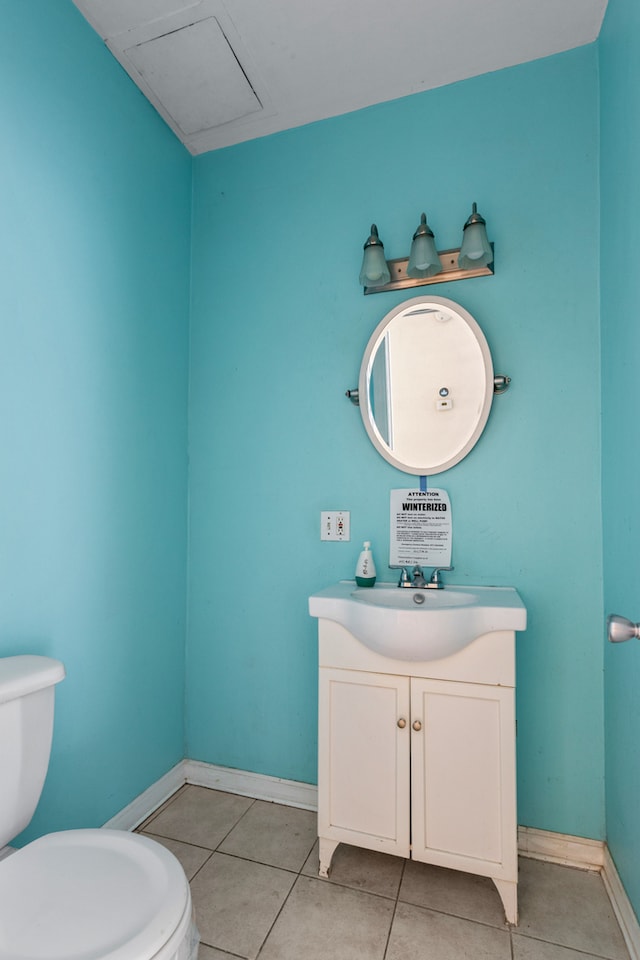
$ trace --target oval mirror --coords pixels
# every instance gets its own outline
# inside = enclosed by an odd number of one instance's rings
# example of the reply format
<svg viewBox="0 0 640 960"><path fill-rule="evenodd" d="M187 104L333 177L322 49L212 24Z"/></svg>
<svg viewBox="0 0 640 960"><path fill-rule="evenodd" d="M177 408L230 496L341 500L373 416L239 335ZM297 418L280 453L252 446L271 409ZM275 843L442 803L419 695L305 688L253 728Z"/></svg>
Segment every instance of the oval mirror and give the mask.
<svg viewBox="0 0 640 960"><path fill-rule="evenodd" d="M405 472L421 475L432 475L445 471L463 459L476 444L488 419L494 392L493 364L487 342L475 319L459 304L445 298L431 297L410 299L388 313L375 330L365 350L359 377L359 402L365 428L375 447L388 462Z"/></svg>

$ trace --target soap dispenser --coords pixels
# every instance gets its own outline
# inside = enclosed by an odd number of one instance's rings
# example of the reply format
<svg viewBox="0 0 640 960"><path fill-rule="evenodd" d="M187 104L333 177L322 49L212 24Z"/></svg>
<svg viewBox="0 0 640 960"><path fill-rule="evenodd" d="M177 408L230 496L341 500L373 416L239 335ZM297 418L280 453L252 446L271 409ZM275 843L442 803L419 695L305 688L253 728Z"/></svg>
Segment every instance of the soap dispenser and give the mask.
<svg viewBox="0 0 640 960"><path fill-rule="evenodd" d="M370 549L371 545L369 541L365 541L357 562L355 576L356 584L361 587L373 587L376 579L376 569L372 554Z"/></svg>

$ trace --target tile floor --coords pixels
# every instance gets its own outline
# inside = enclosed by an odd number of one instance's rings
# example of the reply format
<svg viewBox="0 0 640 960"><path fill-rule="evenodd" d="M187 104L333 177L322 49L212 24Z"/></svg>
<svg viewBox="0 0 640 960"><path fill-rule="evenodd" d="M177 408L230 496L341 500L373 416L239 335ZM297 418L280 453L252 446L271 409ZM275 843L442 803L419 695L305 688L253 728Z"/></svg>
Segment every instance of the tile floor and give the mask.
<svg viewBox="0 0 640 960"><path fill-rule="evenodd" d="M521 858L519 879L520 923L516 929L506 925L498 894L490 880L343 845L335 852L330 880L317 878L316 816L312 812L189 785L182 788L138 829L169 847L182 863L190 881L202 943L198 960L228 960L232 957L265 960L529 960L628 960L629 955L599 874Z"/></svg>

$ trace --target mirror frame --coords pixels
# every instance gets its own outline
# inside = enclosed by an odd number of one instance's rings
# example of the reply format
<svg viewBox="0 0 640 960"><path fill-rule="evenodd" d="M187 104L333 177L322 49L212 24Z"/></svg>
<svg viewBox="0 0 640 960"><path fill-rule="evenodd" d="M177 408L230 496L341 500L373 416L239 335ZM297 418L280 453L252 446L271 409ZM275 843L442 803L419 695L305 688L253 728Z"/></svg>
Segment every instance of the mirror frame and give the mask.
<svg viewBox="0 0 640 960"><path fill-rule="evenodd" d="M365 429L374 447L389 464L406 473L423 476L432 476L446 471L464 459L477 443L486 425L490 413L494 392L494 370L490 351L486 338L474 317L458 303L446 298L424 296L406 300L389 312L385 316L375 329L369 340L362 359L359 380L359 407ZM416 308L419 304L429 307L444 307L454 312L467 323L477 342L481 352L485 376L485 388L482 408L473 433L455 455L446 461L422 467L416 467L399 460L393 453L375 425L370 402L370 389L371 371L376 351L389 324L399 315L407 310Z"/></svg>

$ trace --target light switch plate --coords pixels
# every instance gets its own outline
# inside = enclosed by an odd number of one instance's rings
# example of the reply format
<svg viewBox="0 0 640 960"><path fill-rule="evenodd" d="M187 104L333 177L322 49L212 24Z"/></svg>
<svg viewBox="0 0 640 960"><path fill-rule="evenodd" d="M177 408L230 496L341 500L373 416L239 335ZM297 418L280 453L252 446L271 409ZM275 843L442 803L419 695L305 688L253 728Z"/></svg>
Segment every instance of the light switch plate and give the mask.
<svg viewBox="0 0 640 960"><path fill-rule="evenodd" d="M321 541L350 541L350 511L327 511L321 513Z"/></svg>

